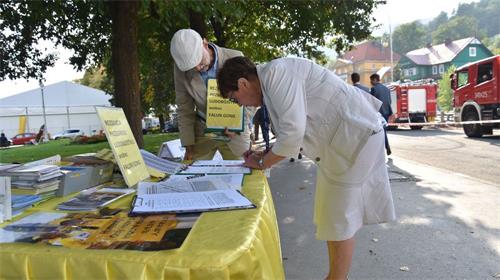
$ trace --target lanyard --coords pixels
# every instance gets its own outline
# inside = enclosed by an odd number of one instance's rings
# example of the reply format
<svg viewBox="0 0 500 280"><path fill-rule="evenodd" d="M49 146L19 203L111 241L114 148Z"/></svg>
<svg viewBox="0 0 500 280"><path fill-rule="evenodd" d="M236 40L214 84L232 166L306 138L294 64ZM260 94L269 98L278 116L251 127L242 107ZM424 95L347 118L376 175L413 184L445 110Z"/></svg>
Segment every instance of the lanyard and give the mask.
<svg viewBox="0 0 500 280"><path fill-rule="evenodd" d="M269 151L270 146L269 133L269 129L270 121L269 114L267 110L267 108L264 103L262 106L262 120L263 124L262 128L262 132L265 143L266 148L265 152Z"/></svg>

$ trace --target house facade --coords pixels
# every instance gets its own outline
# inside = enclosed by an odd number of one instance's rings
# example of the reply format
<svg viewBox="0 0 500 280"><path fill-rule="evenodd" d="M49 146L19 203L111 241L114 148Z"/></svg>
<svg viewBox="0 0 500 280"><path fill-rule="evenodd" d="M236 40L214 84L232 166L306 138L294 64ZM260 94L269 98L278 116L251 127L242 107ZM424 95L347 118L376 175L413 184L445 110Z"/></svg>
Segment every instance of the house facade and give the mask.
<svg viewBox="0 0 500 280"><path fill-rule="evenodd" d="M494 54L477 39L473 37L453 41L447 40L445 43L433 46L428 45L427 47L411 51L405 54L400 60L398 65L401 69L401 78L414 81L424 79L432 79L436 80L441 78L442 74L446 72L449 67L453 65L459 67L465 64L483 59L491 56Z"/></svg>
<svg viewBox="0 0 500 280"><path fill-rule="evenodd" d="M364 85L370 87L370 75L379 72L380 70L389 68L381 78L383 82L389 82L391 77L391 68L390 49L376 41L366 41L354 47L351 51L347 52L338 59L334 66L334 70L337 75L346 82L351 83L350 76L354 71L360 74L360 82ZM396 53L393 53L393 64L396 65L400 59L400 55Z"/></svg>

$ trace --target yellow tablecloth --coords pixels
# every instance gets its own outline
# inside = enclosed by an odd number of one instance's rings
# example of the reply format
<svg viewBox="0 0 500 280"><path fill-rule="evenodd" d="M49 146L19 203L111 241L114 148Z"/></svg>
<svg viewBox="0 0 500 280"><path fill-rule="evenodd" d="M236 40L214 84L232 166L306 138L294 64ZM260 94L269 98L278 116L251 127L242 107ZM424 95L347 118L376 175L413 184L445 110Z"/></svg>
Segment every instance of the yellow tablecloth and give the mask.
<svg viewBox="0 0 500 280"><path fill-rule="evenodd" d="M274 207L270 190L265 177L260 171L253 171L252 175L245 176L242 192L258 207L255 209L204 213L195 224L181 248L177 249L153 252L118 250L96 250L63 248L40 244L26 244L20 243L0 244L0 279L160 279L284 279L279 235ZM62 199L56 199L40 205L31 211L52 210ZM131 201L120 201L111 206L124 206Z"/></svg>

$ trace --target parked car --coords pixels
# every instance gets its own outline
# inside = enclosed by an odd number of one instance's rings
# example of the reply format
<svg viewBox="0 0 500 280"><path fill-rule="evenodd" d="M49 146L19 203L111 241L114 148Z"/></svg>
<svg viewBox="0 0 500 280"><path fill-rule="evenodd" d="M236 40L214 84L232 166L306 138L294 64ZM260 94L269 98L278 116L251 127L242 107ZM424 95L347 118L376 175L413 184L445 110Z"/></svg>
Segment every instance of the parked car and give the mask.
<svg viewBox="0 0 500 280"><path fill-rule="evenodd" d="M11 138L12 145L23 145L29 143L34 139L36 138L36 134L34 133L21 133Z"/></svg>
<svg viewBox="0 0 500 280"><path fill-rule="evenodd" d="M168 121L165 125L164 132L179 132L179 129L177 123L169 122Z"/></svg>
<svg viewBox="0 0 500 280"><path fill-rule="evenodd" d="M73 139L78 136L83 136L84 134L84 132L82 130L78 129L67 129L60 133L53 135L53 139L55 140L65 138L69 138Z"/></svg>

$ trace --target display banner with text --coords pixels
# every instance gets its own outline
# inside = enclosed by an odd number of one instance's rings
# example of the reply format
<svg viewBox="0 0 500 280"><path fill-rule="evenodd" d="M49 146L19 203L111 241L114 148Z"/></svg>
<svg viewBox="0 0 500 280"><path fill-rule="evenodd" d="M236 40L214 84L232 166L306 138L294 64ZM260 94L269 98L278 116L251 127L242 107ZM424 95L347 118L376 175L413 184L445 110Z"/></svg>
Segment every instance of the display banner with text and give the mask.
<svg viewBox="0 0 500 280"><path fill-rule="evenodd" d="M149 177L149 173L141 155L137 144L134 137L123 110L119 108L97 107L96 109L102 125L104 128L110 146L113 152L114 156L126 183L130 187L135 185L140 181Z"/></svg>
<svg viewBox="0 0 500 280"><path fill-rule="evenodd" d="M207 87L207 106L206 123L208 131L222 131L226 126L230 131L239 132L243 131L244 121L244 107L241 106L222 97L218 89L217 83L215 79L209 79Z"/></svg>

